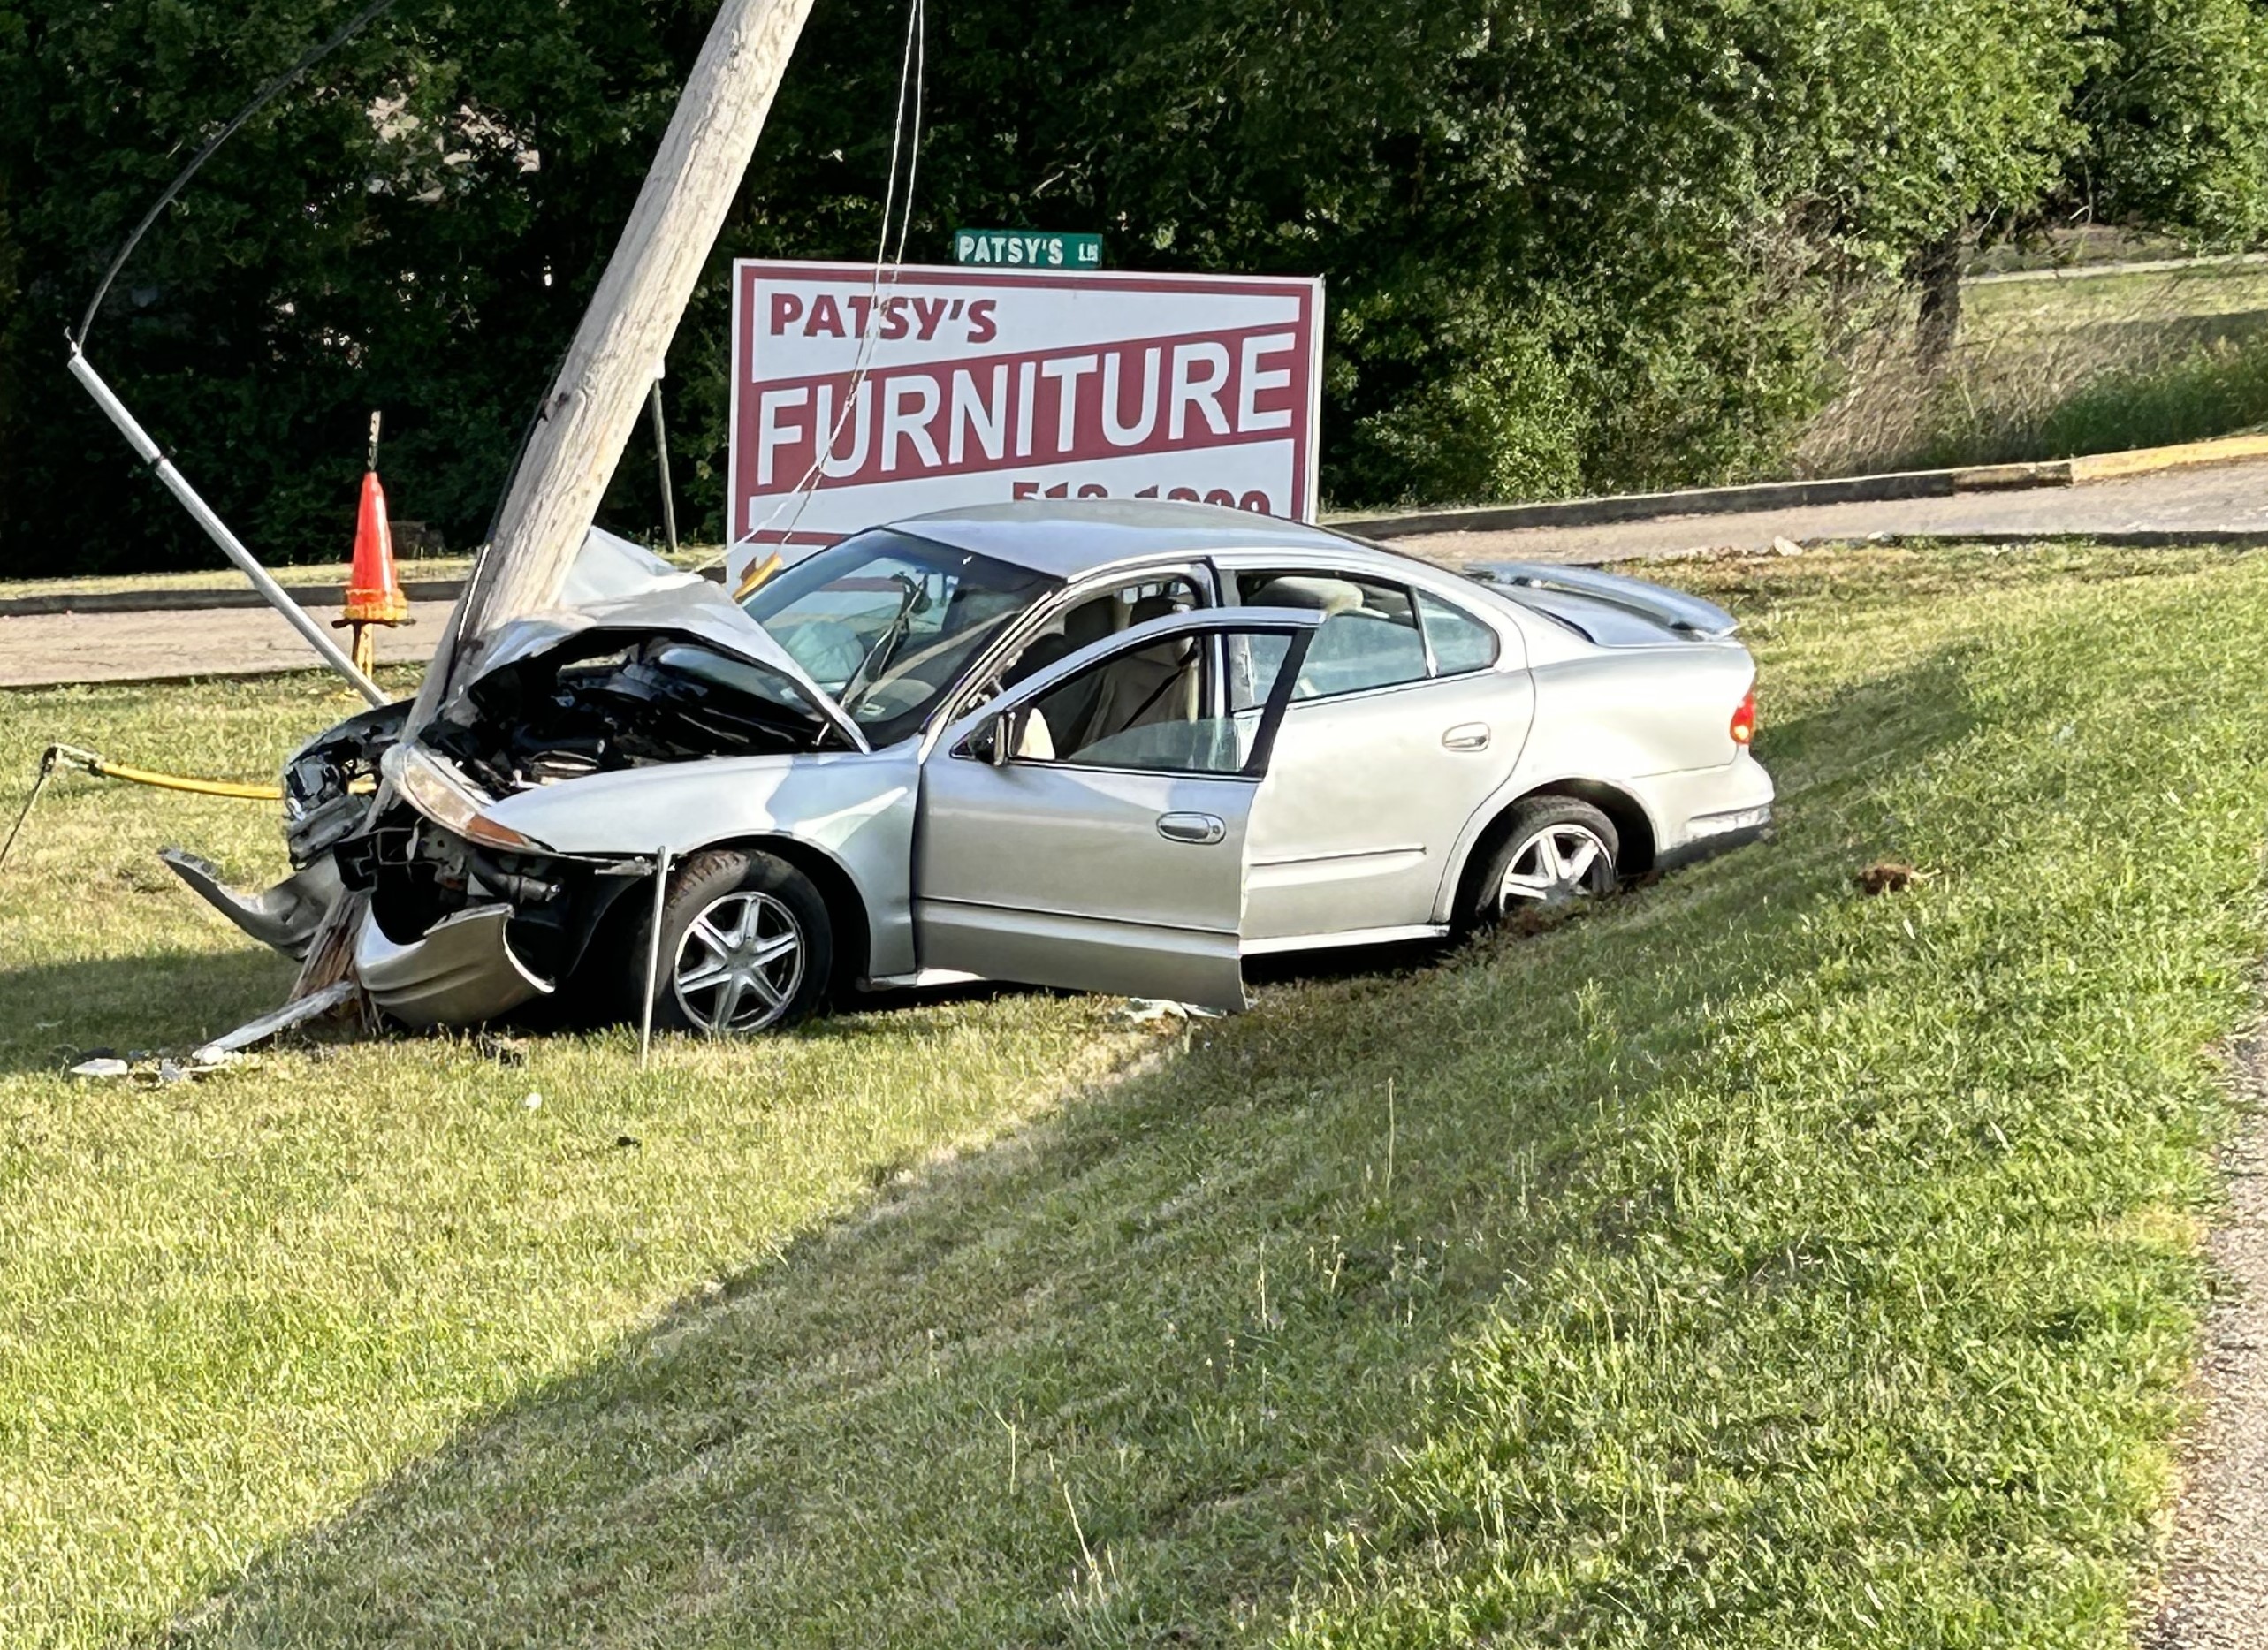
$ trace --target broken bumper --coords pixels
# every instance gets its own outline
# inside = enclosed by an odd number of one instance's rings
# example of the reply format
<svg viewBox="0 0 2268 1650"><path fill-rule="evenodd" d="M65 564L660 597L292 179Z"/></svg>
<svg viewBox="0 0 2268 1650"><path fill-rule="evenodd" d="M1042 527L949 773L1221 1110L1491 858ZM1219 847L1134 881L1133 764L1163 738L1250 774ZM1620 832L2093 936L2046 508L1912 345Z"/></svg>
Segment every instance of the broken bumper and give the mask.
<svg viewBox="0 0 2268 1650"><path fill-rule="evenodd" d="M506 934L513 909L504 903L476 907L440 919L417 940L400 945L388 939L374 920L362 923L355 954L359 978L375 1003L391 1016L414 1027L472 1024L498 1017L553 990L553 985L529 970L512 951Z"/></svg>
<svg viewBox="0 0 2268 1650"><path fill-rule="evenodd" d="M167 848L158 855L188 886L252 938L295 959L303 957L320 923L343 890L333 859L327 853L292 877L257 894L246 894L226 886L214 863L179 848Z"/></svg>

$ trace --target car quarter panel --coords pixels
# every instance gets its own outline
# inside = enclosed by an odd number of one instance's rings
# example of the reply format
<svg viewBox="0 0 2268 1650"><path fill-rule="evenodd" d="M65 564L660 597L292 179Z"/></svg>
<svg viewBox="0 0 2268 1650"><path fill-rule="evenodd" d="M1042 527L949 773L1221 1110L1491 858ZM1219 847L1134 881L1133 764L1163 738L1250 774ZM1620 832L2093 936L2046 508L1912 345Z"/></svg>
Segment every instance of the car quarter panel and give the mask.
<svg viewBox="0 0 2268 1650"><path fill-rule="evenodd" d="M1722 810L1769 804L1772 787L1763 770L1730 735L1731 714L1754 682L1754 664L1745 649L1734 643L1682 643L1656 649L1582 650L1534 663L1535 719L1522 760L1506 785L1473 814L1452 855L1435 904L1438 920L1448 920L1465 865L1502 810L1522 795L1573 780L1604 785L1625 795L1646 817L1657 857L1669 855L1691 840L1693 818Z"/></svg>
<svg viewBox="0 0 2268 1650"><path fill-rule="evenodd" d="M910 972L914 966L909 878L919 769L917 743L909 740L875 752L727 758L599 774L521 792L490 807L491 817L562 853L582 855L650 854L666 848L674 858L715 845L770 837L785 839L826 855L846 875L863 898L871 944L864 971L869 977Z"/></svg>
<svg viewBox="0 0 2268 1650"><path fill-rule="evenodd" d="M1293 703L1278 733L1269 775L1253 808L1244 937L1254 943L1433 923L1435 897L1467 821L1514 771L1530 732L1534 697L1526 670L1516 667L1425 681L1386 689Z"/></svg>
<svg viewBox="0 0 2268 1650"><path fill-rule="evenodd" d="M1754 662L1739 645L1681 643L1659 648L1602 650L1534 667L1537 718L1525 765L1537 772L1576 773L1607 780L1724 765L1739 753L1729 727L1732 713L1754 681Z"/></svg>

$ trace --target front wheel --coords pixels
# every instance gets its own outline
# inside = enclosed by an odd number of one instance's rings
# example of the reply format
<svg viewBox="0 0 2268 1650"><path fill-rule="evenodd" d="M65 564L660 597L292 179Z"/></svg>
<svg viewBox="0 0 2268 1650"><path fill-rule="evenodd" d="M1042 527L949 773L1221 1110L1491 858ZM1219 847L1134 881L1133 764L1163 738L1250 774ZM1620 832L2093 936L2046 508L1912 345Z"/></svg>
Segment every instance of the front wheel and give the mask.
<svg viewBox="0 0 2268 1650"><path fill-rule="evenodd" d="M651 1017L655 1026L720 1036L748 1036L794 1023L814 1012L825 997L833 970L832 930L824 900L803 873L778 856L750 850L712 850L691 855L671 873L660 915L660 944L654 981ZM620 956L610 959L628 1020L640 1017L654 919L650 904L635 890L622 897L644 904L635 921L625 924Z"/></svg>
<svg viewBox="0 0 2268 1650"><path fill-rule="evenodd" d="M1554 911L1577 901L1611 893L1617 886L1618 833L1611 821L1596 808L1572 797L1549 795L1526 799L1512 807L1500 844L1475 884L1465 916L1473 925L1514 919L1525 913Z"/></svg>

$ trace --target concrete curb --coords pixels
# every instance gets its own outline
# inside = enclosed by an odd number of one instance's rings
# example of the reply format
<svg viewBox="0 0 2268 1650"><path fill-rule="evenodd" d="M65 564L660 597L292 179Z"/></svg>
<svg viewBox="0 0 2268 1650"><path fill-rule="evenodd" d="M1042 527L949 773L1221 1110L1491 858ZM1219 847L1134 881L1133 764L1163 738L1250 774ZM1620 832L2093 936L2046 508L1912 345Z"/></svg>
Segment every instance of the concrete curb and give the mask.
<svg viewBox="0 0 2268 1650"><path fill-rule="evenodd" d="M1452 532L1496 532L1543 528L1587 526L1673 517L1808 508L1850 503L1948 497L1967 492L2087 484L2165 470L2268 458L2268 435L2244 435L2200 442L2048 461L1947 468L1813 481L1776 483L1556 501L1328 518L1326 526L1380 539Z"/></svg>
<svg viewBox="0 0 2268 1650"><path fill-rule="evenodd" d="M74 613L108 613L164 611L204 611L264 607L265 598L248 587L212 589L130 590L0 597L0 617L34 616ZM296 604L308 608L343 608L345 590L341 584L285 586ZM406 581L401 587L406 597L412 602L454 600L463 589L463 580Z"/></svg>

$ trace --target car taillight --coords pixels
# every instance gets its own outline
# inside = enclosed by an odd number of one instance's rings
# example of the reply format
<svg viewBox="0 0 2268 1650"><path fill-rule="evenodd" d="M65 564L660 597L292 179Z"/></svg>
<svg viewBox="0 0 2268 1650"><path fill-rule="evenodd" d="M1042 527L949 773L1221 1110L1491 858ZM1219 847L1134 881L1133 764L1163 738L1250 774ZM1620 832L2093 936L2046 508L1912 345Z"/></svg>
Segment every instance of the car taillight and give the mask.
<svg viewBox="0 0 2268 1650"><path fill-rule="evenodd" d="M1743 698L1732 714L1729 730L1731 737L1736 744L1745 748L1752 743L1755 730L1756 716L1755 696L1753 688Z"/></svg>

